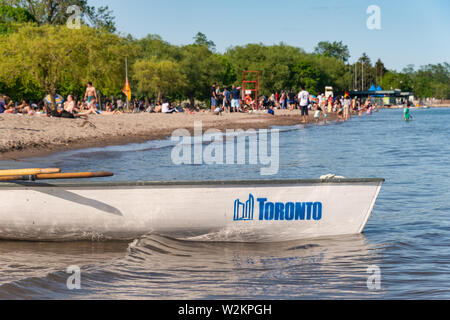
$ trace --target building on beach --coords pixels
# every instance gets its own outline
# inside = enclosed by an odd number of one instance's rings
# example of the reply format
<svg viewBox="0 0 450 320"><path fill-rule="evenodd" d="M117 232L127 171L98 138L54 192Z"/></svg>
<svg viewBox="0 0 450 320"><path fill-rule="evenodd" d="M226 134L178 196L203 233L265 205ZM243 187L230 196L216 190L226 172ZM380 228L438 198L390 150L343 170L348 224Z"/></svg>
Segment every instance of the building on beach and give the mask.
<svg viewBox="0 0 450 320"><path fill-rule="evenodd" d="M383 90L380 86L376 87L373 85L368 91L354 91L350 92L350 96L359 98L363 101L365 101L369 98L376 101L379 105L384 106L391 106L400 105L407 101L414 101L414 92L403 92L399 89L391 90Z"/></svg>

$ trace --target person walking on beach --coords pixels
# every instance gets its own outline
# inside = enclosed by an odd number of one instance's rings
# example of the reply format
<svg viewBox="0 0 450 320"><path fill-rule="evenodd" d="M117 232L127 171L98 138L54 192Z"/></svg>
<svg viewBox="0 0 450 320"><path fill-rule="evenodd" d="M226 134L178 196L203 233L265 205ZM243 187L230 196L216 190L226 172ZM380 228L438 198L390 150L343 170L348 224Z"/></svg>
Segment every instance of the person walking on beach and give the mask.
<svg viewBox="0 0 450 320"><path fill-rule="evenodd" d="M223 99L223 107L226 112L229 113L231 112L230 107L231 109L231 92L227 89L229 88L225 88L223 94L224 98Z"/></svg>
<svg viewBox="0 0 450 320"><path fill-rule="evenodd" d="M343 110L343 106L342 106L340 97L339 96L336 100L335 105L337 115L336 120L337 123L341 120L339 119L343 119L343 115L344 111Z"/></svg>
<svg viewBox="0 0 450 320"><path fill-rule="evenodd" d="M96 107L96 104L98 100L96 88L92 85L92 82L88 82L84 99L84 101L86 101L89 109Z"/></svg>
<svg viewBox="0 0 450 320"><path fill-rule="evenodd" d="M327 110L327 106L328 102L325 96L323 95L321 95L321 99L319 105L320 109L321 109L323 114L324 124L327 124L327 116L328 118Z"/></svg>
<svg viewBox="0 0 450 320"><path fill-rule="evenodd" d="M287 97L285 92L283 90L280 100L281 107L283 110L287 109Z"/></svg>
<svg viewBox="0 0 450 320"><path fill-rule="evenodd" d="M330 113L334 112L333 111L333 97L331 96L329 96L328 101L328 108L327 112Z"/></svg>
<svg viewBox="0 0 450 320"><path fill-rule="evenodd" d="M310 94L302 87L302 89L298 96L298 99L300 106L301 109L302 123L308 123L309 121L309 116L308 107L310 98Z"/></svg>
<svg viewBox="0 0 450 320"><path fill-rule="evenodd" d="M348 121L350 118L350 112L352 100L351 100L350 96L346 96L344 99L343 114L343 119L344 121Z"/></svg>
<svg viewBox="0 0 450 320"><path fill-rule="evenodd" d="M295 109L296 107L296 103L295 94L293 90L292 88L288 94L288 107L291 111Z"/></svg>
<svg viewBox="0 0 450 320"><path fill-rule="evenodd" d="M240 90L235 87L233 84L231 94L232 98L231 103L231 108L233 112L239 112L240 106Z"/></svg>
<svg viewBox="0 0 450 320"><path fill-rule="evenodd" d="M223 104L223 92L221 90L220 86L217 86L216 89L216 105L217 107L221 107Z"/></svg>
<svg viewBox="0 0 450 320"><path fill-rule="evenodd" d="M211 89L210 88L211 96L211 112L215 112L214 111L218 103L218 100L216 88L216 83L213 83Z"/></svg>

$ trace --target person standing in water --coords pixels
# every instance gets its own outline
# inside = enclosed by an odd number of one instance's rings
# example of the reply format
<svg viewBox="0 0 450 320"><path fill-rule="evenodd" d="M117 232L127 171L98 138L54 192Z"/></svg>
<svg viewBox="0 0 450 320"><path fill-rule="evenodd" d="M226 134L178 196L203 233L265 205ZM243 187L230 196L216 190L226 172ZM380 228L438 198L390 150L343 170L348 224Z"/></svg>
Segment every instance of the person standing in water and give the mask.
<svg viewBox="0 0 450 320"><path fill-rule="evenodd" d="M95 107L96 109L96 104L98 100L96 88L92 85L92 82L88 82L87 85L87 87L84 99L87 103L89 108L90 109Z"/></svg>
<svg viewBox="0 0 450 320"><path fill-rule="evenodd" d="M405 104L404 115L404 119L405 121L409 121L411 120L411 116L409 107L408 103Z"/></svg>
<svg viewBox="0 0 450 320"><path fill-rule="evenodd" d="M298 95L298 99L300 106L301 109L302 123L306 123L305 124L309 122L309 112L308 108L310 101L310 95L302 86L301 91Z"/></svg>

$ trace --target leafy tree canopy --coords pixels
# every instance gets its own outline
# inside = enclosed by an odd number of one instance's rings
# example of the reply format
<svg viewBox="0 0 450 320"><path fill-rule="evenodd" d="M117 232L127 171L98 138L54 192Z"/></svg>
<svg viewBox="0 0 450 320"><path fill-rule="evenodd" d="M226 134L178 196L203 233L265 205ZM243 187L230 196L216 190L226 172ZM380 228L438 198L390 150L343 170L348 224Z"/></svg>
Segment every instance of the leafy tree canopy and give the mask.
<svg viewBox="0 0 450 320"><path fill-rule="evenodd" d="M335 58L344 62L348 61L350 57L350 54L348 46L343 44L342 41L336 42L320 41L322 42L319 42L315 49L315 53L321 55L323 55L327 57L331 57Z"/></svg>
<svg viewBox="0 0 450 320"><path fill-rule="evenodd" d="M94 28L105 29L112 32L116 31L114 19L111 12L107 6L104 6L97 8L88 5L88 0L0 0L0 4L12 6L16 8L26 9L34 18L39 24L50 24L61 25L66 24L70 16L74 14L74 10L68 12L68 8L76 4L80 11L80 18L83 19L84 23L93 26Z"/></svg>
<svg viewBox="0 0 450 320"><path fill-rule="evenodd" d="M0 5L0 34L6 34L15 31L15 25L19 23L36 22L36 21L33 15L25 9L18 7L19 8L6 5Z"/></svg>

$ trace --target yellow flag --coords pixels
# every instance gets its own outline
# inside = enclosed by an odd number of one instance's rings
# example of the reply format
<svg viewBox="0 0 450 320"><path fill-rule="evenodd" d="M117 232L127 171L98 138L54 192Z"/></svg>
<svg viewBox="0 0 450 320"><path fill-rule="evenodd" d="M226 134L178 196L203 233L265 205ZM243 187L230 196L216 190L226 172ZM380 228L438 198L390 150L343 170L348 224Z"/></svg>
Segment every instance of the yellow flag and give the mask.
<svg viewBox="0 0 450 320"><path fill-rule="evenodd" d="M126 95L129 101L131 101L131 90L128 78L126 80L125 86L122 92Z"/></svg>

